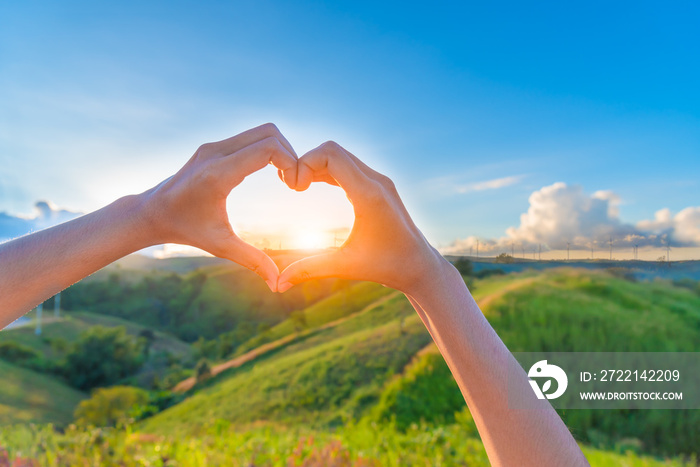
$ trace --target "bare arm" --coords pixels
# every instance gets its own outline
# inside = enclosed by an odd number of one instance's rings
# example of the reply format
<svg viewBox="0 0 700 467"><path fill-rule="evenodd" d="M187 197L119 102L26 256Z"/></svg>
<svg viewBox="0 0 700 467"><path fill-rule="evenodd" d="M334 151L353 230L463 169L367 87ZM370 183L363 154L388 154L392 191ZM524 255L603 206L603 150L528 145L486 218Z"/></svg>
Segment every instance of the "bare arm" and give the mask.
<svg viewBox="0 0 700 467"><path fill-rule="evenodd" d="M355 223L348 239L338 251L301 260L291 265L280 274L278 290L282 291L309 278L332 277L375 281L400 290L406 294L428 329L455 377L479 430L491 463L500 466L584 466L589 464L561 419L549 404L544 410L515 410L508 407L507 387L510 378L525 391L531 391L527 376L482 314L458 272L431 247L413 223L390 180L370 168L337 144L329 142L299 158L297 191L306 189L312 181L323 181L341 186L346 192L355 210Z"/></svg>
<svg viewBox="0 0 700 467"><path fill-rule="evenodd" d="M296 180L297 159L291 147L274 125L267 124L220 142L202 145L178 173L142 194L124 197L104 208L71 221L0 245L0 328L5 326L57 292L123 256L149 246L164 243L177 243L195 246L218 256L229 259L253 270L266 280L271 289L276 289L278 268L268 256L241 240L232 230L226 211L226 197L247 175L273 162L292 187Z"/></svg>

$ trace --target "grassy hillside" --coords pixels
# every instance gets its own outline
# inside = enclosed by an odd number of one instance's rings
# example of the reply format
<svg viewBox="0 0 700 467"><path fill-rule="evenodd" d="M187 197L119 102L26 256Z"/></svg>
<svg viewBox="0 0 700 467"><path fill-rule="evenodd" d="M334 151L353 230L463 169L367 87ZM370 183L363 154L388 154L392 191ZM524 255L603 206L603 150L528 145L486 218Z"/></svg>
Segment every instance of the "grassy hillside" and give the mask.
<svg viewBox="0 0 700 467"><path fill-rule="evenodd" d="M245 343L252 348L262 342L294 336L194 387L184 401L133 426L128 430L69 430L63 434L44 429L0 430L0 445L10 446L12 455L19 454L40 460L41 465L97 463L127 465L162 465L164 457L179 465L339 465L466 465L485 466L489 464L468 410L449 371L413 309L403 295L373 284L310 283L298 288L276 326L261 332L265 337ZM489 277L475 282L474 296L511 350L690 350L700 337L700 298L695 292L663 282L633 283L604 272L556 270ZM577 410L561 414L579 439L589 443L582 448L594 466L682 466L683 461L660 459L664 451L676 455L700 445L698 411L638 411L631 413ZM194 311L207 318L211 303L251 306L251 314L270 306L269 298L244 290L238 275L226 265L209 265ZM75 315L71 318L90 324L106 318ZM304 323L286 317L292 310L303 310ZM214 316L233 317L223 308ZM48 453L37 446L51 446ZM654 453L658 459L638 453Z"/></svg>
<svg viewBox="0 0 700 467"><path fill-rule="evenodd" d="M621 279L604 272L559 269L536 274L529 273L491 279L477 283L476 294L482 309L505 343L513 351L696 351L700 336L700 296L688 289L676 287L665 281L638 283ZM562 417L578 439L610 449L629 445L631 449L659 454L693 453L700 443L700 410L671 411L649 410L630 411L612 410L571 410L561 412ZM402 428L422 420L434 423L450 422L461 405L459 391L442 357L434 352L425 352L412 362L404 374L394 379L387 385L372 416L379 421L395 417L397 425Z"/></svg>
<svg viewBox="0 0 700 467"><path fill-rule="evenodd" d="M43 322L41 335L35 335L35 325L26 326L0 331L0 342L16 342L30 347L50 358L59 357L61 353L61 345L56 345L57 341L72 342L78 338L81 333L96 325L109 327L124 326L129 334L136 336L142 331L148 328L139 324L113 317L84 312L69 312L63 314L58 320L49 315L47 322ZM170 335L155 330L155 339L151 348L152 352L166 351L179 358L190 358L192 352L189 345Z"/></svg>
<svg viewBox="0 0 700 467"><path fill-rule="evenodd" d="M0 375L2 375L2 382L0 386L0 425L5 425L19 423L52 423L62 427L73 420L73 411L77 405L86 395L63 384L56 379L14 366L0 360Z"/></svg>
<svg viewBox="0 0 700 467"><path fill-rule="evenodd" d="M253 336L260 324L272 326L286 319L292 310L300 310L348 286L350 282L334 279L310 281L283 294L272 293L262 279L252 272L231 262L214 262L190 272L181 274L159 270L149 272L114 269L88 281L82 281L66 290L62 295L62 303L67 310L86 311L117 317L155 329L167 332L187 342L193 342L199 338L212 339L224 333L246 329L237 345Z"/></svg>
<svg viewBox="0 0 700 467"><path fill-rule="evenodd" d="M313 329L357 312L372 304L376 301L396 292L390 289L375 283L365 282L342 288L331 295L301 310L303 325L291 318L287 318L264 333L241 345L236 353L239 355L260 345L265 342L273 341L304 329Z"/></svg>
<svg viewBox="0 0 700 467"><path fill-rule="evenodd" d="M306 338L279 349L237 369L223 373L189 399L147 421L146 430L157 432L175 430L192 431L224 419L230 422L248 422L259 420L305 421L312 423L338 423L346 417L357 415L378 397L382 385L394 373L400 372L413 355L428 343L430 338L419 319L403 296L396 297L349 319L332 328L308 334Z"/></svg>
<svg viewBox="0 0 700 467"><path fill-rule="evenodd" d="M138 338L146 330L153 332L153 336L147 357L138 372L130 377L130 383L148 388L160 385L162 380L171 372L174 365L179 367L172 376L179 378L177 374L187 372L181 366L193 366L195 362L191 346L166 333L155 331L139 324L105 315L83 312L64 312L58 320L51 315L43 322L41 335L36 335L34 324L0 331L0 343L13 342L32 348L40 354L43 362L41 368L60 365L71 345L78 340L81 334L96 326L111 327L123 326L127 333Z"/></svg>

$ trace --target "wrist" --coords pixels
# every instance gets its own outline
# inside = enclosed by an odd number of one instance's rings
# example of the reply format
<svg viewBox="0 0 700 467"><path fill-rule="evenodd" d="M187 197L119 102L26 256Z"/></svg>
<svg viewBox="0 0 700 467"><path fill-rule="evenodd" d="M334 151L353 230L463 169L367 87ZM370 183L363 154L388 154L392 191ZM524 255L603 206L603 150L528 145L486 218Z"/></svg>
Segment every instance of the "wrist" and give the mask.
<svg viewBox="0 0 700 467"><path fill-rule="evenodd" d="M455 278L455 275L459 276L460 282L462 279L458 272L453 265L435 250L431 247L430 251L420 263L422 265L416 278L408 288L402 291L415 298L424 297L440 293L446 283L452 282Z"/></svg>
<svg viewBox="0 0 700 467"><path fill-rule="evenodd" d="M152 208L150 201L149 191L136 195L129 195L118 199L111 205L114 209L123 220L123 235L128 237L131 248L135 251L151 246L163 243L158 225L157 214Z"/></svg>

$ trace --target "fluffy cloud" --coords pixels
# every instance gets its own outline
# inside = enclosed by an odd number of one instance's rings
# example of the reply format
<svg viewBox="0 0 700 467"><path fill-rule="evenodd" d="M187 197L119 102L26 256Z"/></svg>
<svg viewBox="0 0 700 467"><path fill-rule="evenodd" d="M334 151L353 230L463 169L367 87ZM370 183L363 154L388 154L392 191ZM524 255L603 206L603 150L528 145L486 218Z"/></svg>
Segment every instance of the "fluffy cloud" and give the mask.
<svg viewBox="0 0 700 467"><path fill-rule="evenodd" d="M543 249L562 250L569 244L572 249L581 249L606 247L611 236L617 247L646 246L662 247L668 239L675 246L700 246L700 207L689 207L674 215L667 208L657 212L654 220L641 221L635 225L621 221L619 214L620 197L611 191L599 191L589 195L579 186L559 182L533 192L529 198L529 210L520 216L520 226L506 229L506 236L496 239L478 239L480 252L509 251L513 244L518 252L522 247L529 251L541 244ZM455 242L444 251L453 253L475 252L477 237L469 237Z"/></svg>
<svg viewBox="0 0 700 467"><path fill-rule="evenodd" d="M9 214L5 212L0 212L0 241L3 241L21 236L33 231L40 230L72 219L77 217L82 214L80 213L58 208L48 201L40 201L35 204L35 213L31 216L20 216Z"/></svg>

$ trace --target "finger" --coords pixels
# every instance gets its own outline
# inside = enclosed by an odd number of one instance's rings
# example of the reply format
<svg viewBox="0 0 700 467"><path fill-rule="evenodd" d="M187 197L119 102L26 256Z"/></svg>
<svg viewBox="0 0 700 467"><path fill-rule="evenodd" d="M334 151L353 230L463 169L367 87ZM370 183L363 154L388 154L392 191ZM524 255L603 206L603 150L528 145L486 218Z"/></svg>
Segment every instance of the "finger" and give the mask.
<svg viewBox="0 0 700 467"><path fill-rule="evenodd" d="M339 186L338 182L332 177L330 175L326 174L314 174L313 178L313 182L324 182L331 185L338 186Z"/></svg>
<svg viewBox="0 0 700 467"><path fill-rule="evenodd" d="M265 280L271 291L276 292L279 273L278 267L270 257L260 250L236 237L228 245L223 248L218 256L228 259L241 265L249 269L257 274Z"/></svg>
<svg viewBox="0 0 700 467"><path fill-rule="evenodd" d="M349 271L342 258L337 252L333 252L304 258L293 263L283 270L278 279L277 291L281 293L298 284L307 280L334 277L345 278Z"/></svg>
<svg viewBox="0 0 700 467"><path fill-rule="evenodd" d="M348 155L336 142L327 142L312 150L299 159L297 176L296 191L303 191L313 182L315 174L326 174L334 179L346 192L351 199L366 190L371 181L358 167Z"/></svg>
<svg viewBox="0 0 700 467"><path fill-rule="evenodd" d="M277 138L280 142L287 150L291 154L296 158L299 158L291 145L274 124L270 123L266 123L227 139L217 142L207 144L211 150L222 155L229 155L266 138L273 137Z"/></svg>
<svg viewBox="0 0 700 467"><path fill-rule="evenodd" d="M214 161L212 170L215 171L214 176L223 178L226 187L229 191L242 182L245 177L263 168L271 163L283 172L283 178L288 185L292 181L296 181L297 159L274 137L269 137L246 147L227 157Z"/></svg>
<svg viewBox="0 0 700 467"><path fill-rule="evenodd" d="M367 176L376 180L379 180L383 175L370 167L349 151L341 146L340 147L353 161Z"/></svg>

